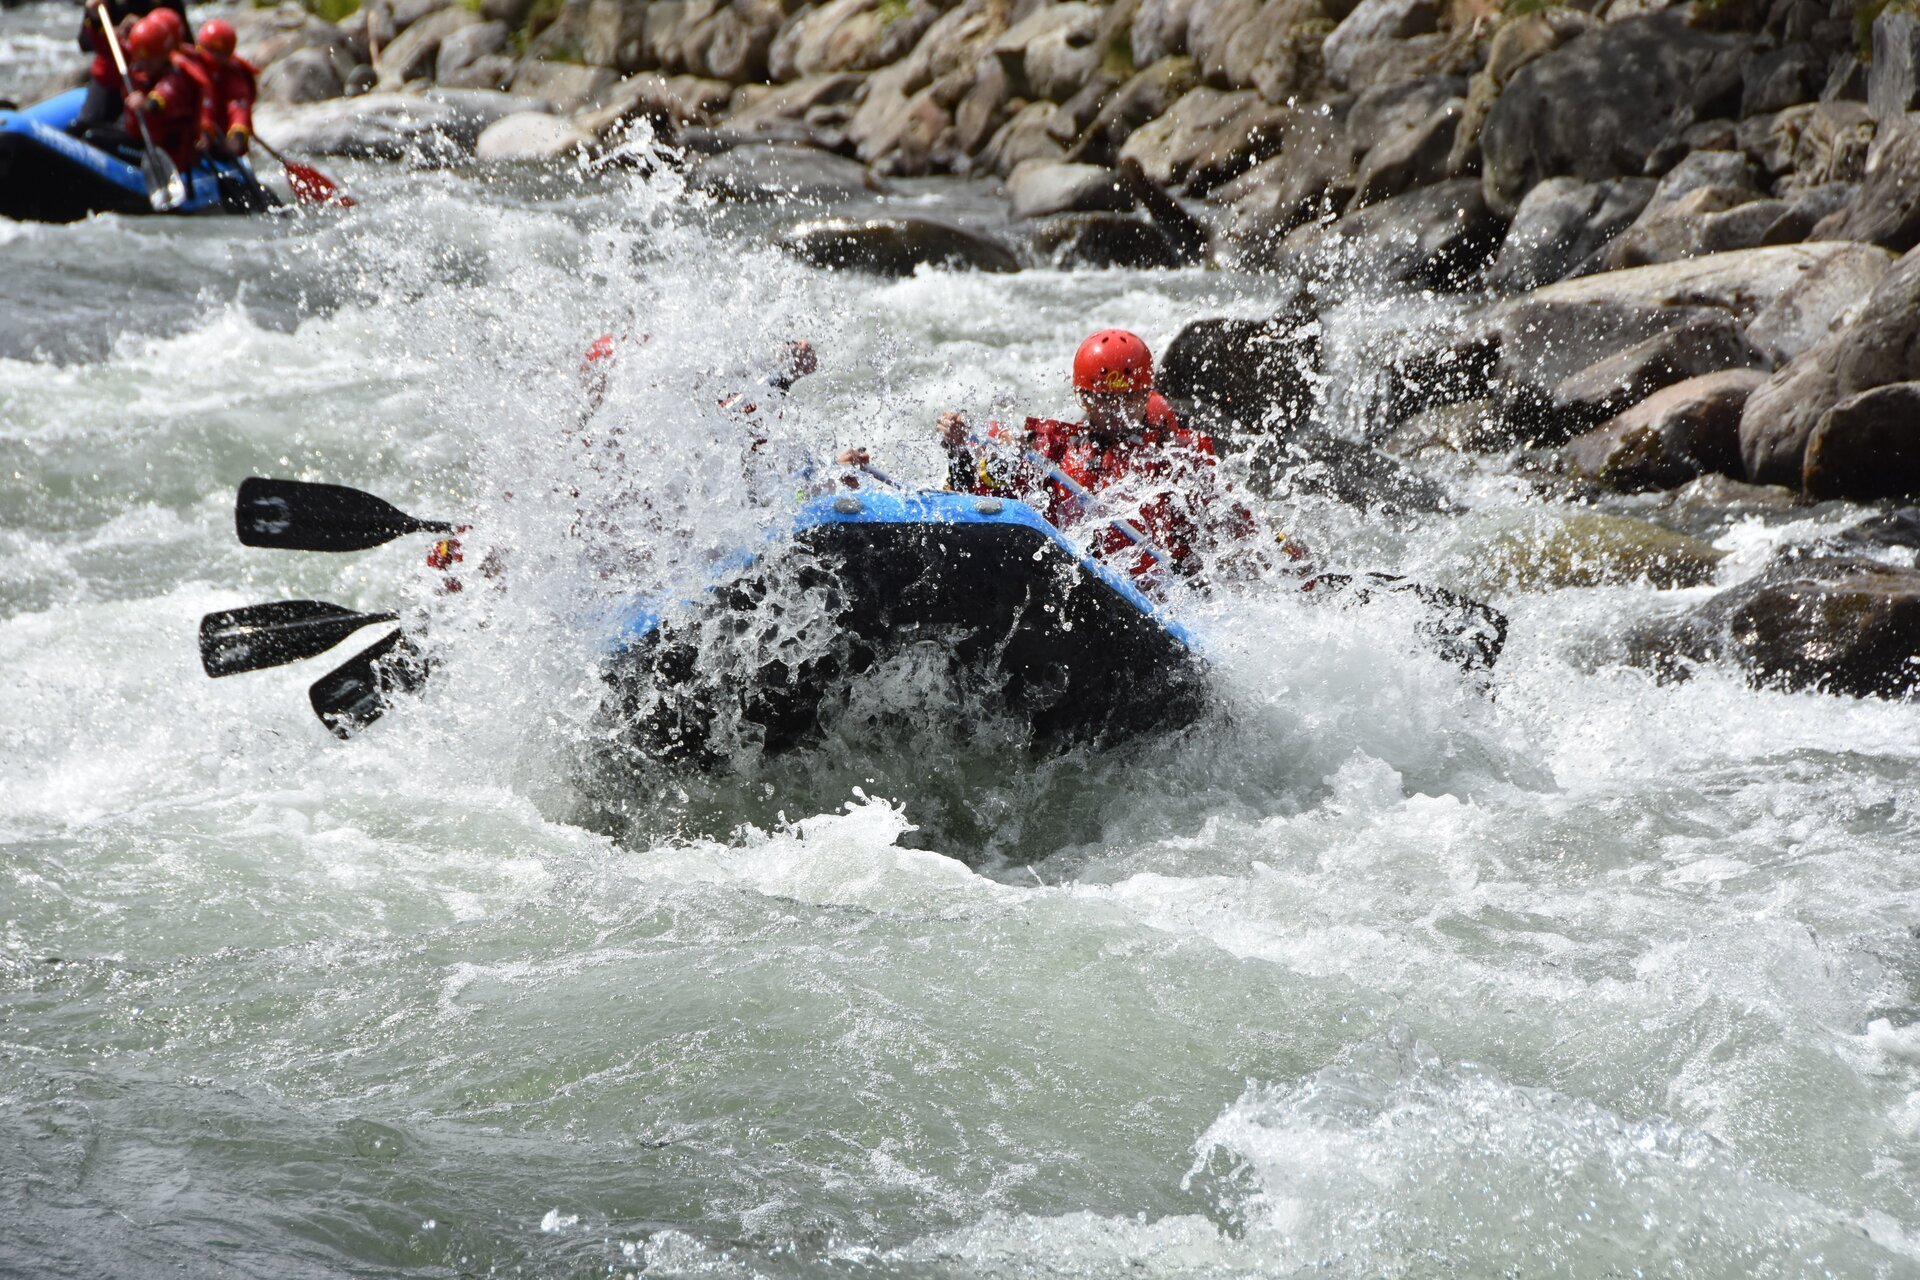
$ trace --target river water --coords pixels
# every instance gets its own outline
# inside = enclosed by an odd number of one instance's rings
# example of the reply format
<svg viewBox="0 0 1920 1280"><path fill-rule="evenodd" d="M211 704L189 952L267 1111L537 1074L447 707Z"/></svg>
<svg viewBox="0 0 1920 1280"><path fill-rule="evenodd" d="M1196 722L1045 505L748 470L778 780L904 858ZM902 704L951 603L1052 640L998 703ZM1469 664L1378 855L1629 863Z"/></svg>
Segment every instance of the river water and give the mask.
<svg viewBox="0 0 1920 1280"><path fill-rule="evenodd" d="M779 410L775 443L820 455L860 442L903 479L937 480L929 423L938 410L1063 412L1072 346L1093 327L1127 325L1160 348L1191 317L1263 313L1279 286L1217 273L939 274L892 282L806 270L762 246L774 214L719 210L632 171L511 176L343 164L358 212L260 221L100 219L71 227L0 226L0 1274L258 1276L1920 1276L1919 714L1913 706L1753 691L1726 671L1663 687L1609 656L1622 621L1683 599L1644 584L1499 594L1514 629L1490 699L1421 649L1395 606L1314 609L1281 584L1241 586L1183 607L1219 671L1218 714L1175 738L1040 762L1004 750L962 707L923 706L877 733L717 780L603 760L596 717L598 645L622 596L689 580L768 517L738 493L742 423L714 403L794 335L814 341L823 365ZM194 630L204 611L293 596L409 611L446 649L429 687L349 744L328 736L304 704L323 663L212 682L197 669ZM336 480L463 522L505 559L504 585L440 596L417 539L351 557L244 550L232 539L232 492L250 473ZM1329 563L1471 583L1485 532L1545 526L1565 514L1490 467L1449 476L1471 516L1383 523L1307 500L1268 509ZM1329 318L1331 418L1357 426L1383 343L1436 308L1407 299L1345 306ZM1850 514L1822 510L1721 522L1722 582ZM39 75L69 17L38 5L0 17L1 95ZM581 428L580 350L600 332L626 337L606 405ZM978 191L940 187L895 199L985 218Z"/></svg>

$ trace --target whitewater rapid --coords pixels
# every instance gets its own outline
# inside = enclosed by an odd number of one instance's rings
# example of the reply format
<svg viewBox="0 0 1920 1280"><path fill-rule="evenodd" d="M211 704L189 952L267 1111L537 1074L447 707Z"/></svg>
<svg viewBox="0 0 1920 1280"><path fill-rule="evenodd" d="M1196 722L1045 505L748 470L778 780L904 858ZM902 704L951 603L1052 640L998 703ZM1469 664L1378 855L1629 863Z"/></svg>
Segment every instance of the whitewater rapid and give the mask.
<svg viewBox="0 0 1920 1280"><path fill-rule="evenodd" d="M1064 412L1066 360L1086 331L1124 324L1159 349L1191 318L1270 311L1283 283L1201 272L917 276L897 283L812 272L763 246L776 214L705 208L665 173L510 175L342 164L359 212L258 222L101 219L70 227L0 226L0 1199L0 1274L940 1276L1920 1276L1920 885L1915 706L1752 691L1731 671L1658 686L1605 642L1664 601L1647 584L1500 595L1513 633L1490 698L1420 648L1400 608L1314 609L1280 585L1230 590L1186 612L1221 674L1219 714L1176 737L1038 763L932 727L719 781L595 767L597 665L608 619L626 596L692 578L766 519L734 493L745 429L717 400L800 336L822 355L770 430L820 457L857 443L898 476L936 483L935 413ZM297 596L427 618L447 658L427 689L350 744L329 737L304 700L325 663L209 682L193 644L204 611ZM342 558L243 549L232 538L232 493L249 473L337 480L461 523L506 559L505 585L440 595L417 540ZM1491 467L1450 477L1472 516L1383 522L1316 500L1269 509L1330 565L1466 580L1480 551L1465 530L1549 521L1554 508ZM1352 428L1379 344L1437 304L1393 299L1332 314L1329 420ZM1722 581L1752 571L1768 548L1844 522L1830 511L1727 526ZM600 333L630 339L602 408L589 416L577 367ZM979 216L979 193L929 188L904 200ZM614 510L597 540L579 536L580 510ZM10 14L0 49L35 55Z"/></svg>

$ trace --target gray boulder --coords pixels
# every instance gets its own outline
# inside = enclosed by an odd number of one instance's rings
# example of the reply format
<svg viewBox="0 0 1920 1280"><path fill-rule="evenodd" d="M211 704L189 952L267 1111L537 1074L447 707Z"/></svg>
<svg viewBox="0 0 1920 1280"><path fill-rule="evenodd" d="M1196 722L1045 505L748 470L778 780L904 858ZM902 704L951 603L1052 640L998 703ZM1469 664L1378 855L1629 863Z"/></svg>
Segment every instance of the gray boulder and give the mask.
<svg viewBox="0 0 1920 1280"><path fill-rule="evenodd" d="M1164 269L1181 265L1181 257L1166 235L1153 223L1129 215L1109 212L1059 215L1039 219L1029 234L1036 258L1060 268L1127 269Z"/></svg>
<svg viewBox="0 0 1920 1280"><path fill-rule="evenodd" d="M1440 105L1415 125L1387 137L1365 153L1355 180L1355 190L1349 209L1356 209L1448 177L1453 142L1464 114L1465 99L1455 98Z"/></svg>
<svg viewBox="0 0 1920 1280"><path fill-rule="evenodd" d="M1837 252L1828 252L1804 265L1786 287L1755 313L1746 326L1747 338L1778 368L1812 348L1843 322L1848 312L1862 305L1897 259L1891 252L1867 245L1850 245Z"/></svg>
<svg viewBox="0 0 1920 1280"><path fill-rule="evenodd" d="M1842 498L1859 501L1920 496L1920 380L1878 386L1841 400L1822 416L1808 437L1803 469L1802 488L1811 499Z"/></svg>
<svg viewBox="0 0 1920 1280"><path fill-rule="evenodd" d="M1808 44L1796 43L1769 52L1757 54L1746 61L1742 69L1743 88L1739 114L1743 118L1817 100L1829 77L1828 56Z"/></svg>
<svg viewBox="0 0 1920 1280"><path fill-rule="evenodd" d="M436 81L444 83L483 57L503 54L509 46L509 29L503 21L484 21L461 27L440 39L433 75Z"/></svg>
<svg viewBox="0 0 1920 1280"><path fill-rule="evenodd" d="M1865 105L1854 102L1823 102L1792 107L1742 121L1735 132L1736 145L1754 159L1774 192L1781 195L1834 183L1857 183L1864 178L1877 127Z"/></svg>
<svg viewBox="0 0 1920 1280"><path fill-rule="evenodd" d="M1920 107L1920 16L1890 5L1875 18L1872 29L1872 58L1868 75L1867 102L1874 118L1883 124L1895 122L1907 113Z"/></svg>
<svg viewBox="0 0 1920 1280"><path fill-rule="evenodd" d="M1571 471L1623 492L1671 489L1705 474L1743 475L1738 441L1741 410L1751 393L1767 376L1755 370L1737 369L1690 378L1662 389L1567 444L1563 454Z"/></svg>
<svg viewBox="0 0 1920 1280"><path fill-rule="evenodd" d="M1289 437L1306 424L1316 403L1321 354L1318 320L1304 305L1296 305L1267 320L1205 319L1188 323L1162 353L1157 384L1184 421L1210 430L1236 432L1255 431Z"/></svg>
<svg viewBox="0 0 1920 1280"><path fill-rule="evenodd" d="M1294 113L1287 124L1281 155L1263 162L1244 175L1209 194L1209 201L1229 206L1225 221L1226 253L1234 264L1253 269L1273 269L1285 255L1285 237L1307 221L1330 218L1345 207L1352 194L1353 158L1344 127L1324 106Z"/></svg>
<svg viewBox="0 0 1920 1280"><path fill-rule="evenodd" d="M408 81L433 77L442 40L465 28L481 25L482 19L462 6L435 11L414 22L381 51L379 66L381 88L393 89Z"/></svg>
<svg viewBox="0 0 1920 1280"><path fill-rule="evenodd" d="M1064 161L1066 150L1049 135L1048 128L1057 109L1053 103L1037 102L1027 105L998 130L980 154L981 167L1004 178L1023 162L1035 160Z"/></svg>
<svg viewBox="0 0 1920 1280"><path fill-rule="evenodd" d="M1726 370L1750 370L1761 361L1728 313L1705 307L1694 317L1672 326L1584 368L1555 385L1547 397L1547 414L1555 432L1568 434L1591 427L1677 383Z"/></svg>
<svg viewBox="0 0 1920 1280"><path fill-rule="evenodd" d="M504 53L482 55L469 63L438 78L441 88L504 91L512 81L517 68L516 60Z"/></svg>
<svg viewBox="0 0 1920 1280"><path fill-rule="evenodd" d="M1224 91L1202 86L1185 94L1166 113L1136 130L1120 149L1120 160L1135 159L1153 182L1162 187L1185 185L1194 195L1203 195L1272 156L1279 154L1294 113L1288 108L1273 106L1252 90Z"/></svg>
<svg viewBox="0 0 1920 1280"><path fill-rule="evenodd" d="M1565 175L1591 180L1638 175L1679 119L1713 117L1737 102L1744 38L1704 32L1688 25L1682 12L1671 11L1618 21L1578 37L1519 68L1489 111L1480 138L1487 206L1511 216L1526 192L1544 178Z"/></svg>
<svg viewBox="0 0 1920 1280"><path fill-rule="evenodd" d="M881 181L857 161L810 148L786 145L748 144L705 158L688 173L688 187L727 199L752 202L824 204L867 197L886 190Z"/></svg>
<svg viewBox="0 0 1920 1280"><path fill-rule="evenodd" d="M1321 278L1441 290L1464 290L1478 277L1505 233L1507 222L1487 208L1476 179L1457 179L1416 190L1348 214L1330 224L1302 226L1287 236L1281 246L1281 260Z"/></svg>
<svg viewBox="0 0 1920 1280"><path fill-rule="evenodd" d="M592 144L593 136L569 120L545 112L525 111L506 116L488 126L479 136L475 145L475 158L485 162L545 162L584 152Z"/></svg>
<svg viewBox="0 0 1920 1280"><path fill-rule="evenodd" d="M1812 689L1855 697L1899 697L1911 692L1920 680L1920 665L1912 660L1920 650L1920 573L1858 557L1836 556L1781 560L1744 583L1719 594L1681 618L1641 628L1632 643L1639 660L1670 670L1675 659L1737 662L1754 686L1790 690Z"/></svg>
<svg viewBox="0 0 1920 1280"><path fill-rule="evenodd" d="M1518 292L1532 289L1570 275L1594 259L1607 244L1633 223L1650 200L1655 184L1649 179L1627 178L1595 182L1563 177L1547 179L1527 193L1487 274L1488 286L1500 292Z"/></svg>
<svg viewBox="0 0 1920 1280"><path fill-rule="evenodd" d="M618 74L607 68L532 60L522 61L510 88L514 94L542 100L555 111L571 115L599 105L620 80Z"/></svg>
<svg viewBox="0 0 1920 1280"><path fill-rule="evenodd" d="M1129 32L1131 55L1135 66L1146 67L1164 58L1183 53L1187 48L1187 27L1194 0L1141 0Z"/></svg>
<svg viewBox="0 0 1920 1280"><path fill-rule="evenodd" d="M1903 253L1920 244L1920 115L1909 114L1885 126L1888 133L1878 144L1851 208L1818 230L1834 237L1869 242Z"/></svg>
<svg viewBox="0 0 1920 1280"><path fill-rule="evenodd" d="M258 79L258 97L262 102L291 104L317 102L339 97L343 92L344 84L329 53L316 47L295 51L266 68Z"/></svg>
<svg viewBox="0 0 1920 1280"><path fill-rule="evenodd" d="M1117 173L1101 166L1035 160L1018 165L1009 178L1008 185L1012 216L1017 220L1063 213L1102 212L1127 212L1135 206L1135 198Z"/></svg>
<svg viewBox="0 0 1920 1280"><path fill-rule="evenodd" d="M1361 88L1375 77L1383 65L1405 48L1410 39L1438 32L1441 7L1435 0L1361 0L1325 40L1322 51L1327 73L1336 85Z"/></svg>
<svg viewBox="0 0 1920 1280"><path fill-rule="evenodd" d="M852 270L890 277L907 277L923 266L1011 273L1021 267L1012 251L992 238L948 223L922 218L890 218L866 220L833 219L800 224L780 237L780 246L804 261L823 268Z"/></svg>
<svg viewBox="0 0 1920 1280"><path fill-rule="evenodd" d="M1115 160L1122 145L1136 129L1164 114L1198 83L1192 58L1170 56L1140 70L1107 95L1070 154L1076 160L1105 164Z"/></svg>

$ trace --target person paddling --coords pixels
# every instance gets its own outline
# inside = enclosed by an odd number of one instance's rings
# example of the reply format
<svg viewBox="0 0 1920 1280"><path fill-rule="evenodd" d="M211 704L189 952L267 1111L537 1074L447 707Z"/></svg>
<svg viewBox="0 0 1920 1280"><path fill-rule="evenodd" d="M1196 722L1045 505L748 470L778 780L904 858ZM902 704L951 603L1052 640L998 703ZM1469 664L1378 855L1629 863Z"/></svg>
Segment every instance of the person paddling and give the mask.
<svg viewBox="0 0 1920 1280"><path fill-rule="evenodd" d="M176 54L174 63L200 87L199 127L209 151L236 160L246 157L252 137L252 110L257 97L256 68L236 54L237 33L231 23L223 19L211 19L200 27L195 45Z"/></svg>
<svg viewBox="0 0 1920 1280"><path fill-rule="evenodd" d="M92 54L90 73L81 109L67 129L74 136L93 141L92 134L99 129L113 130L122 119L129 87L123 82L102 28L102 18L115 29L122 44L126 42L135 23L161 8L176 13L184 33L186 22L183 0L85 0L78 42L82 51Z"/></svg>
<svg viewBox="0 0 1920 1280"><path fill-rule="evenodd" d="M124 118L116 135L110 135L114 145L131 148L140 134L136 117L144 118L147 134L183 173L197 161L201 149L200 120L201 94L198 83L174 62L186 29L175 11L159 10L139 20L128 33L125 48L129 61L130 91L126 100ZM96 129L93 138L102 139L104 131Z"/></svg>
<svg viewBox="0 0 1920 1280"><path fill-rule="evenodd" d="M1213 541L1247 539L1255 530L1250 512L1226 495L1218 478L1215 445L1210 436L1183 428L1170 404L1154 390L1152 356L1144 341L1129 331L1108 328L1085 339L1073 359L1073 383L1086 417L1078 422L1031 417L1018 430L991 424L983 436L974 434L962 414L949 410L939 416L937 428L948 455L948 488L965 492L1022 497L1035 503L1050 522L1064 529L1094 518L1106 524L1090 549L1096 557L1122 565L1137 578L1152 578L1165 569L1191 579L1203 570L1201 547ZM1290 559L1303 559L1304 551L1282 539Z"/></svg>

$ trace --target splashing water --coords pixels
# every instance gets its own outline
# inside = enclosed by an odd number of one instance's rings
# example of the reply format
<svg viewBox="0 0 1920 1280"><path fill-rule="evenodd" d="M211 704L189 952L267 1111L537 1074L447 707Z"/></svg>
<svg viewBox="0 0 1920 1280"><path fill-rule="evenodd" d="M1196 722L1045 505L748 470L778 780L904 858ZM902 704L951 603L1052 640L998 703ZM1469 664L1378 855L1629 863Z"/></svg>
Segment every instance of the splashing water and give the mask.
<svg viewBox="0 0 1920 1280"><path fill-rule="evenodd" d="M628 601L691 589L792 503L783 467L861 443L903 479L938 482L933 415L1063 412L1072 344L1101 325L1135 327L1159 350L1188 318L1268 310L1279 288L1226 274L922 275L894 283L816 273L761 247L782 212L706 208L665 171L525 176L347 166L359 213L256 223L118 220L0 232L0 842L0 1272L123 1275L131 1257L197 1274L1238 1275L1920 1275L1920 1085L1914 707L1750 691L1729 672L1664 687L1594 656L1594 639L1663 606L1644 583L1510 596L1513 637L1490 700L1418 645L1406 602L1315 607L1276 582L1181 605L1218 670L1216 712L1180 735L1035 761L903 667L822 748L716 775L604 762L600 659ZM203 611L300 596L404 611L441 659L430 685L349 745L330 739L303 704L322 663L211 683L195 668L193 629ZM441 595L416 540L344 558L244 550L231 539L232 489L252 473L338 480L471 527L459 595ZM1375 520L1304 498L1262 512L1340 564L1451 580L1477 553L1450 520ZM1329 421L1357 426L1384 323L1428 323L1425 304L1356 303L1329 314ZM1540 502L1493 471L1449 477L1480 518L1540 519ZM817 346L823 368L781 401L753 389L790 338ZM601 333L622 340L596 410L578 370ZM1735 551L1789 532L1746 524L1720 536ZM719 402L743 387L764 401L750 417Z"/></svg>

